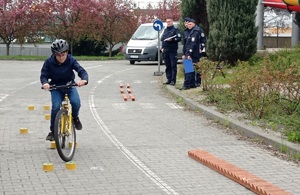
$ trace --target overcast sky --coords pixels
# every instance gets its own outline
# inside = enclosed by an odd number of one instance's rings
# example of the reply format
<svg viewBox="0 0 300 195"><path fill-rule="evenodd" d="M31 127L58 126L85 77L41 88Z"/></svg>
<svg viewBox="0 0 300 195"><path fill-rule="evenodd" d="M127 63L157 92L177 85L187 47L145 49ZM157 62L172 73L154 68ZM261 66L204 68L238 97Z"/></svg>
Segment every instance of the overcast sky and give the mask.
<svg viewBox="0 0 300 195"><path fill-rule="evenodd" d="M132 0L132 2L137 4L138 7L143 8L147 8L145 7L149 4L147 3L151 3L154 7L155 6L162 0L143 0L145 1L141 0Z"/></svg>

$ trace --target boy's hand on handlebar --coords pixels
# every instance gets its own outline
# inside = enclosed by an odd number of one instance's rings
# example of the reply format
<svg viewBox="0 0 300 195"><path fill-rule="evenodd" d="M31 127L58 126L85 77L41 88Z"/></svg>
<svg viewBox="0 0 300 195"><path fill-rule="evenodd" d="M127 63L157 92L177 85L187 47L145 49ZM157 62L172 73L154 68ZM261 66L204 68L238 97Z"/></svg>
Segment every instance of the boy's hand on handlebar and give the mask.
<svg viewBox="0 0 300 195"><path fill-rule="evenodd" d="M87 81L85 80L79 80L77 83L77 84L79 87L83 86L87 84Z"/></svg>
<svg viewBox="0 0 300 195"><path fill-rule="evenodd" d="M50 88L50 87L49 83L44 83L46 84L43 84L42 88L46 90L49 90Z"/></svg>

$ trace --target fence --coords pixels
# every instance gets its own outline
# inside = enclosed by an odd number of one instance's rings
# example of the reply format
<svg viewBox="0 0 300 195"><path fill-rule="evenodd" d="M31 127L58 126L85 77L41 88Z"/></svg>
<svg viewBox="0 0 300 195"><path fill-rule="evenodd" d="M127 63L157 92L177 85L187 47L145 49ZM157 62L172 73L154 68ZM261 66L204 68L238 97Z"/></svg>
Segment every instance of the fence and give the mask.
<svg viewBox="0 0 300 195"><path fill-rule="evenodd" d="M10 45L9 54L11 56L21 55L32 56L50 56L51 54L51 44L47 43L43 44L39 44L35 45L31 44L25 44L21 46L17 44L12 44ZM264 37L263 40L264 44L266 48L290 48L291 46L291 37ZM5 56L6 54L6 45L4 44L0 44L0 56ZM114 47L119 47L119 44Z"/></svg>
<svg viewBox="0 0 300 195"><path fill-rule="evenodd" d="M39 44L35 45L31 44L25 44L21 46L18 44L11 44L9 50L9 55L12 56L22 55L31 56L50 56L51 54L51 48L50 50L51 44ZM0 56L6 56L6 45L4 44L0 44Z"/></svg>

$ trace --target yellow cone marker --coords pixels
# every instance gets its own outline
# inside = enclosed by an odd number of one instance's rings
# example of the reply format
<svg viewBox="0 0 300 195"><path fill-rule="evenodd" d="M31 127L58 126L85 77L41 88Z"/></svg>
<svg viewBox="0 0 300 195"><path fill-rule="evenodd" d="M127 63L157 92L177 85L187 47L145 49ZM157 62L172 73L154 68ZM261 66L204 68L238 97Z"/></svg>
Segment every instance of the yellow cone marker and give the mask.
<svg viewBox="0 0 300 195"><path fill-rule="evenodd" d="M69 144L69 148L73 147L72 146L72 142L71 141L67 144ZM77 148L78 147L78 143L77 141L75 147Z"/></svg>
<svg viewBox="0 0 300 195"><path fill-rule="evenodd" d="M50 120L51 117L50 114L45 114L44 116L46 120Z"/></svg>
<svg viewBox="0 0 300 195"><path fill-rule="evenodd" d="M55 141L51 141L50 144L50 148L52 149L56 149L56 145Z"/></svg>
<svg viewBox="0 0 300 195"><path fill-rule="evenodd" d="M50 106L48 105L44 105L44 110L50 110Z"/></svg>
<svg viewBox="0 0 300 195"><path fill-rule="evenodd" d="M28 128L20 128L20 134L28 134Z"/></svg>
<svg viewBox="0 0 300 195"><path fill-rule="evenodd" d="M43 165L43 169L46 173L47 172L53 171L54 168L52 163L44 163Z"/></svg>
<svg viewBox="0 0 300 195"><path fill-rule="evenodd" d="M34 110L34 106L33 105L29 105L28 108L28 110Z"/></svg>
<svg viewBox="0 0 300 195"><path fill-rule="evenodd" d="M71 170L75 170L77 166L75 162L71 161L69 162L67 162L66 165L66 169Z"/></svg>

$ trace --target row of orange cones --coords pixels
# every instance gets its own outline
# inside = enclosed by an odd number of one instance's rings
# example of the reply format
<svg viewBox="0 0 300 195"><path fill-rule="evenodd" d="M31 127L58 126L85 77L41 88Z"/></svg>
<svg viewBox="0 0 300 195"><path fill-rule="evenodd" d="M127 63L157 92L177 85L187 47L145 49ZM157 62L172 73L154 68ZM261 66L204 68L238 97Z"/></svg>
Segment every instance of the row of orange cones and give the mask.
<svg viewBox="0 0 300 195"><path fill-rule="evenodd" d="M132 94L130 87L130 86L127 82L126 87L126 89L129 96L132 101L135 101L135 98ZM124 87L123 83L120 83L120 92L122 95L124 101L128 101L126 100L128 99L126 94L124 92L123 86Z"/></svg>

